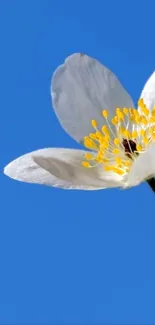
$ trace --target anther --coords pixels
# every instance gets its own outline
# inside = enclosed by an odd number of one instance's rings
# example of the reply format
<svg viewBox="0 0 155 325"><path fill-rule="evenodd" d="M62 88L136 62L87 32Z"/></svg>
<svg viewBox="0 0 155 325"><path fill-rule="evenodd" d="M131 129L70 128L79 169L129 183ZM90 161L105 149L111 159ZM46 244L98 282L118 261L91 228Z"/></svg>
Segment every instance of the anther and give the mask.
<svg viewBox="0 0 155 325"><path fill-rule="evenodd" d="M98 148L98 147L94 141L88 138L89 139L85 139L84 142L84 146L90 149L94 149L97 150Z"/></svg>
<svg viewBox="0 0 155 325"><path fill-rule="evenodd" d="M120 139L119 138L115 138L114 140L114 144L117 146L121 145L120 144Z"/></svg>
<svg viewBox="0 0 155 325"><path fill-rule="evenodd" d="M85 158L89 160L93 159L93 155L90 153L86 153L85 156Z"/></svg>
<svg viewBox="0 0 155 325"><path fill-rule="evenodd" d="M151 113L152 116L155 117L155 107L154 107Z"/></svg>
<svg viewBox="0 0 155 325"><path fill-rule="evenodd" d="M148 136L147 138L146 135L143 139L144 144L147 145L149 142Z"/></svg>
<svg viewBox="0 0 155 325"><path fill-rule="evenodd" d="M96 130L97 126L97 121L96 120L92 120L91 123L94 129L95 128Z"/></svg>
<svg viewBox="0 0 155 325"><path fill-rule="evenodd" d="M139 144L136 145L136 150L139 152L143 151L142 150L142 146Z"/></svg>
<svg viewBox="0 0 155 325"><path fill-rule="evenodd" d="M124 135L126 138L130 138L130 134L129 130L125 129L124 134Z"/></svg>
<svg viewBox="0 0 155 325"><path fill-rule="evenodd" d="M122 163L122 159L119 157L118 156L115 160L115 161L117 165L121 165Z"/></svg>
<svg viewBox="0 0 155 325"><path fill-rule="evenodd" d="M117 125L118 123L118 117L116 115L111 121L113 125Z"/></svg>
<svg viewBox="0 0 155 325"><path fill-rule="evenodd" d="M149 120L150 123L154 124L155 122L155 116L151 116Z"/></svg>
<svg viewBox="0 0 155 325"><path fill-rule="evenodd" d="M115 154L119 154L120 152L118 148L114 148L112 152Z"/></svg>
<svg viewBox="0 0 155 325"><path fill-rule="evenodd" d="M129 111L128 108L124 107L123 109L123 113L126 115L128 115Z"/></svg>
<svg viewBox="0 0 155 325"><path fill-rule="evenodd" d="M103 125L102 128L102 132L105 134L109 134L109 130L107 126L105 125Z"/></svg>
<svg viewBox="0 0 155 325"><path fill-rule="evenodd" d="M134 130L131 135L132 135L133 140L135 138L137 138L138 134L139 133L135 130Z"/></svg>
<svg viewBox="0 0 155 325"><path fill-rule="evenodd" d="M91 139L96 140L96 134L94 133L90 133L89 136Z"/></svg>
<svg viewBox="0 0 155 325"><path fill-rule="evenodd" d="M107 110L103 110L102 113L103 116L106 120L108 117L108 111Z"/></svg>
<svg viewBox="0 0 155 325"><path fill-rule="evenodd" d="M91 167L90 163L85 161L83 161L82 164L85 168L87 168Z"/></svg>

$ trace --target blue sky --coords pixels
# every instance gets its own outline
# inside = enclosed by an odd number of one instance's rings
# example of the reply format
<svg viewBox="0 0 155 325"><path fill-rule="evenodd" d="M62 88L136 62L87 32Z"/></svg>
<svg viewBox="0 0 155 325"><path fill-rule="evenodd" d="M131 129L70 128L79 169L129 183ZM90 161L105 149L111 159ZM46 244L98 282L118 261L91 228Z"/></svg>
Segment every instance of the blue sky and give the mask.
<svg viewBox="0 0 155 325"><path fill-rule="evenodd" d="M155 196L146 184L126 191L112 190L95 192L69 191L21 183L12 180L0 173L1 196L0 211L0 324L151 324L155 324L155 263L154 259L155 245ZM131 94L135 103L146 80L155 68L154 16L155 6L154 1L87 0L83 1L61 0L28 0L0 1L0 90L0 138L1 154L0 165L1 171L8 162L27 152L46 147L57 147L80 148L61 128L52 109L50 94L50 82L52 74L58 65L62 63L67 56L75 52L83 52L95 57L113 70Z"/></svg>

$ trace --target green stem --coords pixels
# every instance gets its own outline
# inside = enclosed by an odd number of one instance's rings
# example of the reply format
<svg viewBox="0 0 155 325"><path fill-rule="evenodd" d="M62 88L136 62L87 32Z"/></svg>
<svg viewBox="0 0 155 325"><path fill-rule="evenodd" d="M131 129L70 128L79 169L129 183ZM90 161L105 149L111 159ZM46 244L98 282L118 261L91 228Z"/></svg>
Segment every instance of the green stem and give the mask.
<svg viewBox="0 0 155 325"><path fill-rule="evenodd" d="M152 179L147 180L148 185L150 186L154 193L155 191L155 178L150 178Z"/></svg>

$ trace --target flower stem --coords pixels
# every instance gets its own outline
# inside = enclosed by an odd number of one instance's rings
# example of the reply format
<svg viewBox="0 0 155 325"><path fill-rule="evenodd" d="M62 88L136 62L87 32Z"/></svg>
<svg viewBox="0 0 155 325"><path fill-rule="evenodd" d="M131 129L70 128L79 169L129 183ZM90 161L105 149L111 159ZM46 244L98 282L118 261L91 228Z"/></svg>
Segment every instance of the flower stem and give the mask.
<svg viewBox="0 0 155 325"><path fill-rule="evenodd" d="M148 179L147 182L149 186L150 186L154 193L155 191L155 178L150 178L152 179Z"/></svg>

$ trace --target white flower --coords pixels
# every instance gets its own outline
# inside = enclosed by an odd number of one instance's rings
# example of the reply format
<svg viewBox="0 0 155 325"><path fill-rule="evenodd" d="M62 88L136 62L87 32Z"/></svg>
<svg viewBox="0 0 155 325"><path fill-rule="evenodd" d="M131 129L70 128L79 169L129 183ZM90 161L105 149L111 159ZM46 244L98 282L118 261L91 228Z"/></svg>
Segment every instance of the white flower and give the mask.
<svg viewBox="0 0 155 325"><path fill-rule="evenodd" d="M135 109L132 99L122 86L117 78L111 71L94 59L82 54L78 53L68 57L63 65L59 66L53 76L52 81L51 92L54 109L64 129L76 140L82 144L91 151L51 148L38 150L27 154L16 159L5 167L4 173L12 178L25 182L36 183L68 189L78 189L93 190L114 187L120 187L125 188L137 185L144 181L152 178L155 174L155 71L151 76L145 85L140 97L138 104L138 109Z"/></svg>

